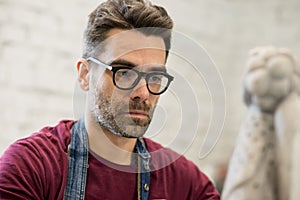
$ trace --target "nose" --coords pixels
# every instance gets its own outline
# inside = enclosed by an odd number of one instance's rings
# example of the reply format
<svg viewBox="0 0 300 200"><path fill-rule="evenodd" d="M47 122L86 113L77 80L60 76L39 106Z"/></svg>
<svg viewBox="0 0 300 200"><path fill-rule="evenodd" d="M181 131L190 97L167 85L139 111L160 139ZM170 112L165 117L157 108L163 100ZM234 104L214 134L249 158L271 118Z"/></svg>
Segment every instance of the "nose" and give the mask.
<svg viewBox="0 0 300 200"><path fill-rule="evenodd" d="M148 100L150 94L147 87L145 78L143 77L142 77L138 84L134 87L132 91L130 96L131 100L140 102L144 102Z"/></svg>

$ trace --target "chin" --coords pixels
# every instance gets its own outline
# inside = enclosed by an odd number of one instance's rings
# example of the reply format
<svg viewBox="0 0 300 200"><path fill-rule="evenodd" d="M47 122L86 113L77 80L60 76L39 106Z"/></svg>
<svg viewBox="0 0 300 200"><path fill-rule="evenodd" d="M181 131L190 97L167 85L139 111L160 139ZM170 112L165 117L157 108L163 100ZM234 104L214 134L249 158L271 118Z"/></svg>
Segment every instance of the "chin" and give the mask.
<svg viewBox="0 0 300 200"><path fill-rule="evenodd" d="M148 126L141 126L133 125L135 126L130 126L126 128L126 131L122 131L121 134L123 137L132 138L139 138L144 136L146 131L148 128Z"/></svg>

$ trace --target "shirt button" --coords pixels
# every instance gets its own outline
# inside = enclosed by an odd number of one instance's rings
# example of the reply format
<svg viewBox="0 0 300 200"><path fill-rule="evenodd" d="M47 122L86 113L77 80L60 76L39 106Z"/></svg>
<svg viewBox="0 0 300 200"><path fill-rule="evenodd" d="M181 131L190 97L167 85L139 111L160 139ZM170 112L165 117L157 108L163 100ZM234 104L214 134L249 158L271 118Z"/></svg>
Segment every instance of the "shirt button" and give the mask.
<svg viewBox="0 0 300 200"><path fill-rule="evenodd" d="M144 169L147 170L149 170L149 164L147 163L144 164Z"/></svg>
<svg viewBox="0 0 300 200"><path fill-rule="evenodd" d="M149 191L149 187L148 184L144 184L144 189L145 191Z"/></svg>

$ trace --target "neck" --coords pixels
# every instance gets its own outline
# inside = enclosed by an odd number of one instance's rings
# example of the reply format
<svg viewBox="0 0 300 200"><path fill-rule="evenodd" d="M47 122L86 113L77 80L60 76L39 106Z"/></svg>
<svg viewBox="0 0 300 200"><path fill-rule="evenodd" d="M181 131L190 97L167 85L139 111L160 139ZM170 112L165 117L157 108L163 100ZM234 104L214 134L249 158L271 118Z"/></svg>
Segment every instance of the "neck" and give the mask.
<svg viewBox="0 0 300 200"><path fill-rule="evenodd" d="M122 165L130 165L132 160L133 151L136 143L136 138L128 138L117 136L101 126L98 122L90 116L86 115L85 118L85 126L88 134L89 144L89 148L95 153L105 159L111 162Z"/></svg>

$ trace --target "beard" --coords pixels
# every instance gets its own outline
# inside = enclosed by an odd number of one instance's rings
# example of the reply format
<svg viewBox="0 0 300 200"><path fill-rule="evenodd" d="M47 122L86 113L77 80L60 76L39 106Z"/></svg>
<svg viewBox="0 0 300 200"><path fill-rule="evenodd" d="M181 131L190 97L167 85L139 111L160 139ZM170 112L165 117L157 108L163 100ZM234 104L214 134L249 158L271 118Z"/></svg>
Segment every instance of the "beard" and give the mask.
<svg viewBox="0 0 300 200"><path fill-rule="evenodd" d="M94 102L92 106L94 107L93 112L95 117L100 125L104 128L108 130L112 133L116 135L128 138L138 138L143 136L148 128L150 124L153 115L154 109L149 105L144 102L141 102L129 100L129 102L121 98L120 99L116 97L112 98L104 95L103 91L95 91L94 96L95 97ZM141 111L147 114L146 116L142 118L133 117L128 113L133 110L136 111Z"/></svg>

